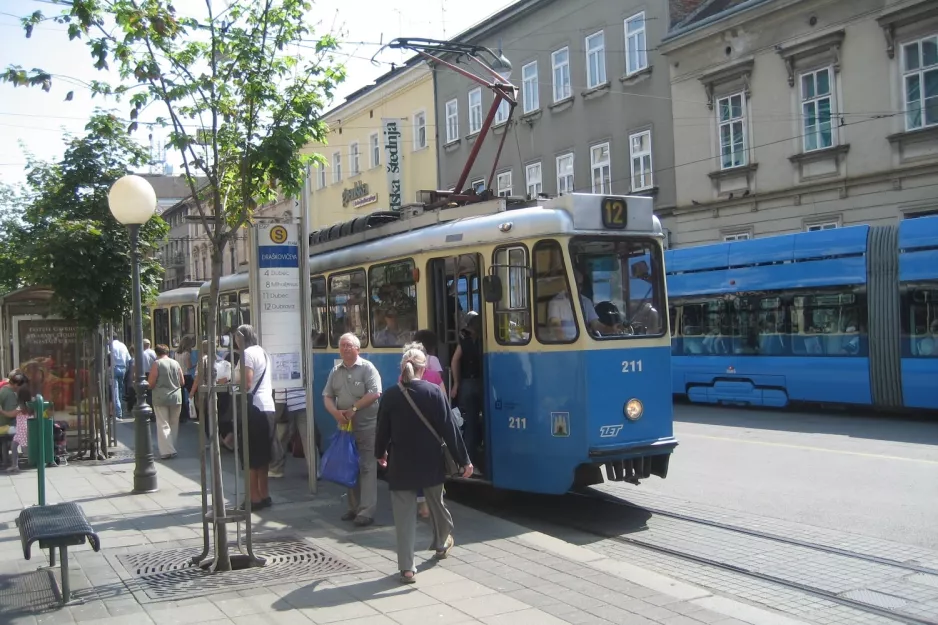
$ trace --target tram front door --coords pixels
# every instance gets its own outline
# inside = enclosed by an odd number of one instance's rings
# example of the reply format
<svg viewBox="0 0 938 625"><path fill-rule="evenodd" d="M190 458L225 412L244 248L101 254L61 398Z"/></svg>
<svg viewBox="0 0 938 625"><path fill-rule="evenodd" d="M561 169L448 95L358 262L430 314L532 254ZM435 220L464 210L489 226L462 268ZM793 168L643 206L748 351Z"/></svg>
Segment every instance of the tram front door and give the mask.
<svg viewBox="0 0 938 625"><path fill-rule="evenodd" d="M465 324L468 312L473 311L482 316L483 312L480 289L482 270L482 257L478 254L465 254L456 256L431 259L428 264L428 299L430 303L429 318L430 327L438 338L437 355L444 369L443 376L447 389L451 391L456 382L453 378L452 360ZM463 384L455 384L460 389L454 403L462 412L465 407L477 406L483 413L474 420L464 414L464 437L468 443L473 440L477 442L469 452L476 467L489 466L485 457L489 446L485 444L487 432L484 410L485 400L483 371L473 371ZM479 361L484 363L483 353L480 346ZM460 367L462 376L466 376L466 367ZM474 401L467 393L479 394ZM465 428L474 426L474 430L468 433Z"/></svg>

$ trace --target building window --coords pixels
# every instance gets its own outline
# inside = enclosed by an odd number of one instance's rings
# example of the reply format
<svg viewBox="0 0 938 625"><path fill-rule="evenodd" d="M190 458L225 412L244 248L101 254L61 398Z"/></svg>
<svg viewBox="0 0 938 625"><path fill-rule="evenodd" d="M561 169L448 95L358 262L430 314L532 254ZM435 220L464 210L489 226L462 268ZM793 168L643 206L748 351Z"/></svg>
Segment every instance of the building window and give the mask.
<svg viewBox="0 0 938 625"><path fill-rule="evenodd" d="M477 88L469 92L468 96L469 108L469 134L474 134L480 132L482 125L482 101L481 88Z"/></svg>
<svg viewBox="0 0 938 625"><path fill-rule="evenodd" d="M568 193L572 193L574 189L574 153L569 153L556 157L557 183L557 191L558 195Z"/></svg>
<svg viewBox="0 0 938 625"><path fill-rule="evenodd" d="M336 151L333 155L333 182L337 183L342 180L342 176L341 153Z"/></svg>
<svg viewBox="0 0 938 625"><path fill-rule="evenodd" d="M839 223L835 221L829 221L827 222L820 222L809 224L805 226L805 231L809 232L825 230L839 228Z"/></svg>
<svg viewBox="0 0 938 625"><path fill-rule="evenodd" d="M552 53L553 83L553 98L554 102L558 102L572 96L572 90L569 63L569 49L565 47Z"/></svg>
<svg viewBox="0 0 938 625"><path fill-rule="evenodd" d="M750 232L746 231L739 231L741 232L727 233L723 235L723 240L729 242L735 241L750 240L751 236Z"/></svg>
<svg viewBox="0 0 938 625"><path fill-rule="evenodd" d="M498 125L506 123L508 120L509 114L509 110L510 106L507 100L502 100L497 108L494 120L494 124Z"/></svg>
<svg viewBox="0 0 938 625"><path fill-rule="evenodd" d="M903 46L903 65L905 102L907 129L911 130L929 126L938 125L938 36L930 36Z"/></svg>
<svg viewBox="0 0 938 625"><path fill-rule="evenodd" d="M523 65L522 70L522 89L523 111L525 113L533 112L539 108L538 66L536 61Z"/></svg>
<svg viewBox="0 0 938 625"><path fill-rule="evenodd" d="M512 171L508 171L497 174L496 179L496 183L497 195L500 197L509 197L512 193Z"/></svg>
<svg viewBox="0 0 938 625"><path fill-rule="evenodd" d="M610 148L609 143L605 143L594 146L590 148L590 161L592 177L592 193L611 193L611 171Z"/></svg>
<svg viewBox="0 0 938 625"><path fill-rule="evenodd" d="M637 133L629 136L631 172L631 185L632 191L644 190L653 187L652 162L651 131Z"/></svg>
<svg viewBox="0 0 938 625"><path fill-rule="evenodd" d="M646 42L645 20L644 11L632 17L628 18L625 22L626 52L626 66L627 74L632 74L648 68Z"/></svg>
<svg viewBox="0 0 938 625"><path fill-rule="evenodd" d="M423 111L419 111L413 115L413 134L414 150L420 150L427 147L426 113Z"/></svg>
<svg viewBox="0 0 938 625"><path fill-rule="evenodd" d="M354 176L360 174L360 161L359 142L354 142L350 144L350 176Z"/></svg>
<svg viewBox="0 0 938 625"><path fill-rule="evenodd" d="M527 165L525 169L526 179L526 188L528 199L535 199L542 191L542 170L541 163L539 162Z"/></svg>
<svg viewBox="0 0 938 625"><path fill-rule="evenodd" d="M809 151L831 147L833 143L833 138L831 118L832 104L830 73L829 67L818 71L801 74L801 91L804 137L804 151ZM936 86L938 86L938 74L936 74Z"/></svg>
<svg viewBox="0 0 938 625"><path fill-rule="evenodd" d="M740 93L718 100L718 112L721 154L721 168L725 169L745 165L746 161L746 147L745 118L743 110L744 95Z"/></svg>
<svg viewBox="0 0 938 625"><path fill-rule="evenodd" d="M326 164L321 162L318 166L318 188L321 189L327 187L327 181Z"/></svg>
<svg viewBox="0 0 938 625"><path fill-rule="evenodd" d="M604 32L602 31L585 38L587 70L587 88L591 89L599 86L606 82L605 54L604 43Z"/></svg>
<svg viewBox="0 0 938 625"><path fill-rule="evenodd" d="M485 179L477 179L479 180L471 181L470 185L473 191L479 196L485 189Z"/></svg>
<svg viewBox="0 0 938 625"><path fill-rule="evenodd" d="M371 161L370 164L372 168L379 167L381 160L381 148L379 134L374 132L370 137L369 141L370 147L370 157Z"/></svg>
<svg viewBox="0 0 938 625"><path fill-rule="evenodd" d="M454 99L447 102L445 107L446 115L446 142L449 143L456 141L459 137L458 122L458 99Z"/></svg>

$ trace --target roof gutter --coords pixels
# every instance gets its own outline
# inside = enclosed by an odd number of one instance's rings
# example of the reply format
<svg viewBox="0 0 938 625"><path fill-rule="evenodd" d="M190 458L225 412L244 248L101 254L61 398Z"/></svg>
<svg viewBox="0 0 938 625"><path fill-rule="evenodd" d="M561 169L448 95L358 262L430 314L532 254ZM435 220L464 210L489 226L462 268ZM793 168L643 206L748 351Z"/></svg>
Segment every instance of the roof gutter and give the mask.
<svg viewBox="0 0 938 625"><path fill-rule="evenodd" d="M748 0L742 3L704 19L670 31L661 41L662 45L670 42L680 37L692 32L706 27L738 14L776 0Z"/></svg>

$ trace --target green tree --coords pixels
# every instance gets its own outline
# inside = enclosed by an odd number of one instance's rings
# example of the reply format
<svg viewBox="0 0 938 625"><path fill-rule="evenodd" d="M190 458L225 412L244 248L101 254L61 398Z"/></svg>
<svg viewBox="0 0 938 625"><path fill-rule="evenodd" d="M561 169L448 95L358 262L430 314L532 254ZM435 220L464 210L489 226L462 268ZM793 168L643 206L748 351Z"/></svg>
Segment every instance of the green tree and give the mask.
<svg viewBox="0 0 938 625"><path fill-rule="evenodd" d="M0 196L0 239L5 243L1 258L10 264L9 275L0 267L0 280L7 289L29 284L50 286L54 292L52 303L54 311L90 330L108 322L119 323L131 310L131 270L127 230L110 215L107 197L110 187L117 179L147 163L147 151L127 135L123 123L114 115L98 111L87 124L84 135L70 140L61 160L53 164L30 161L25 190L18 194L7 188ZM164 271L153 258L154 252L168 230L162 219L156 217L140 229L140 247L143 258L141 277L145 298L155 296Z"/></svg>
<svg viewBox="0 0 938 625"><path fill-rule="evenodd" d="M105 70L113 62L124 81L119 85L93 82L93 92L125 98L129 105L130 131L136 129L139 113L155 103L163 106L170 144L179 151L203 229L211 245L212 273L207 339L216 342L218 293L224 250L242 226L250 221L256 205L275 199L278 192L294 197L304 185L310 161L324 162L322 156L301 152L311 141L325 142L328 130L320 115L338 83L344 80L344 70L331 55L338 43L331 32L315 36L308 20L313 7L313 0L228 0L222 10L208 0L201 16L181 15L169 0L64 0L62 12L49 18L39 11L22 20L28 37L34 26L48 19L67 26L69 38L86 40L96 68ZM51 91L54 79L48 71L10 66L0 77L15 85L37 86ZM221 489L217 433L213 431L213 508L216 519L224 515L224 498ZM216 550L221 571L230 567L223 524L216 528ZM196 175L206 178L206 185L196 189Z"/></svg>

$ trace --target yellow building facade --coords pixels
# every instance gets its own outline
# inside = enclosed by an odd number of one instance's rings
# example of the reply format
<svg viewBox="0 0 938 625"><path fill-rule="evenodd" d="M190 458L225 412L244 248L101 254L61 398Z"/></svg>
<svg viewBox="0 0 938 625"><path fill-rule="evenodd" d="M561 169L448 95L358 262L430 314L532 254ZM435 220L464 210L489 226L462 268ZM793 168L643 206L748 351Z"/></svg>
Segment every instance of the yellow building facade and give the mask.
<svg viewBox="0 0 938 625"><path fill-rule="evenodd" d="M350 95L345 102L329 112L325 119L330 128L327 144L311 144L307 150L324 155L328 163L323 167L314 167L310 201L310 228L316 230L382 210L393 210L415 202L419 191L437 189L437 148L434 106L434 89L432 72L425 62L413 60L378 78L374 83Z"/></svg>

